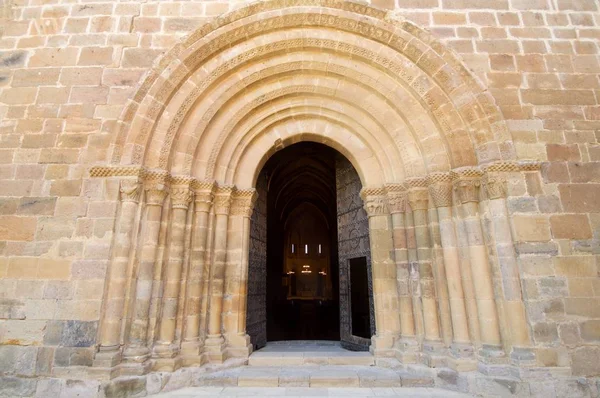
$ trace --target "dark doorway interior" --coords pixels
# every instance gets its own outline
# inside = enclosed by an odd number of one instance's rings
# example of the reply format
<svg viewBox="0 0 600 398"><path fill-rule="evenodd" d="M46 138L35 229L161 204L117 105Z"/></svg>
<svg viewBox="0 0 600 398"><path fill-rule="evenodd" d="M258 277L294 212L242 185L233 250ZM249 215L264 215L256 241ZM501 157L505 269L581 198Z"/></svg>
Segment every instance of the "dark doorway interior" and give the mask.
<svg viewBox="0 0 600 398"><path fill-rule="evenodd" d="M271 157L262 170L258 180L266 181L267 195L266 205L267 243L267 289L266 306L267 340L340 340L338 259L336 197L336 151L322 144L302 142L281 150Z"/></svg>

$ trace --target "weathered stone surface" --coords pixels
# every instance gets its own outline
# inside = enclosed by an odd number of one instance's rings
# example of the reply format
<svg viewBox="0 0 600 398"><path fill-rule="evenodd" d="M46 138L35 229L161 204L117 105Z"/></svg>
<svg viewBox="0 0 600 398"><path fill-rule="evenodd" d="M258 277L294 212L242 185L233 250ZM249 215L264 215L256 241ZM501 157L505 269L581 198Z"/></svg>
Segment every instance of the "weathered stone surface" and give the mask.
<svg viewBox="0 0 600 398"><path fill-rule="evenodd" d="M571 356L572 367L574 376L586 376L597 377L600 373L600 348L596 347L586 346L575 349Z"/></svg>
<svg viewBox="0 0 600 398"><path fill-rule="evenodd" d="M146 389L146 377L137 377L135 378L131 378L117 379L111 382L104 387L104 393L107 398L126 398L136 396L145 393Z"/></svg>
<svg viewBox="0 0 600 398"><path fill-rule="evenodd" d="M33 379L13 377L9 376L0 376L0 396L13 397L27 397L31 396L35 393L37 380Z"/></svg>

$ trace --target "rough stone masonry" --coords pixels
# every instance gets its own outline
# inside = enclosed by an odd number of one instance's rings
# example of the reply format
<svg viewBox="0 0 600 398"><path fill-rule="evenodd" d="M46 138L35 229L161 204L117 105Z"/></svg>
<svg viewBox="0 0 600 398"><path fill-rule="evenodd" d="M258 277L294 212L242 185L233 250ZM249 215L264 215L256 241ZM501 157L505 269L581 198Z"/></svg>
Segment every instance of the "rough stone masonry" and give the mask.
<svg viewBox="0 0 600 398"><path fill-rule="evenodd" d="M149 393L192 383L192 376L220 366L245 363L253 346L246 329L250 220L256 199L256 177L269 155L299 141L317 141L337 149L357 169L363 188L361 197L368 215L376 331L370 347L378 365L431 374L439 386L479 394L534 396L596 396L600 371L600 3L596 0L375 0L364 2L335 0L201 1L5 0L0 6L0 396L119 396Z"/></svg>

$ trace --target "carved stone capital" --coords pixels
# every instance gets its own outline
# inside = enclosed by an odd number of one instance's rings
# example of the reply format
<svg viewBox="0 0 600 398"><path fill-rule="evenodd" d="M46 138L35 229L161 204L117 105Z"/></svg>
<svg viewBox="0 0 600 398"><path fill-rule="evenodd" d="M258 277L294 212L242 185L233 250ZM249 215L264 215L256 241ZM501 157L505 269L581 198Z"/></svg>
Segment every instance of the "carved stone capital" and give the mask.
<svg viewBox="0 0 600 398"><path fill-rule="evenodd" d="M153 184L152 186L146 187L146 204L150 206L162 206L166 197L168 193L167 187L165 185Z"/></svg>
<svg viewBox="0 0 600 398"><path fill-rule="evenodd" d="M451 174L453 182L454 190L457 192L459 200L463 203L475 202L479 202L479 192L481 184L481 177L482 173L477 169L470 168L457 171L453 171Z"/></svg>
<svg viewBox="0 0 600 398"><path fill-rule="evenodd" d="M120 197L123 202L131 202L138 203L142 192L141 185L138 179L125 179L120 181Z"/></svg>
<svg viewBox="0 0 600 398"><path fill-rule="evenodd" d="M427 179L429 191L434 205L436 208L443 207L450 207L452 204L452 181L449 173L434 173L429 175L428 175Z"/></svg>
<svg viewBox="0 0 600 398"><path fill-rule="evenodd" d="M214 197L214 204L215 214L220 215L228 215L230 211L232 199L232 195L235 189L233 186L222 186L218 188Z"/></svg>
<svg viewBox="0 0 600 398"><path fill-rule="evenodd" d="M408 192L408 201L413 211L418 210L428 210L429 194L427 188L411 188Z"/></svg>
<svg viewBox="0 0 600 398"><path fill-rule="evenodd" d="M487 172L482 180L484 186L489 199L495 199L506 198L507 194L507 181L506 177L503 173L491 172Z"/></svg>
<svg viewBox="0 0 600 398"><path fill-rule="evenodd" d="M191 201L193 197L193 193L190 188L189 184L187 185L176 185L171 188L171 204L172 208L177 209L183 209L187 210Z"/></svg>
<svg viewBox="0 0 600 398"><path fill-rule="evenodd" d="M233 196L231 209L230 214L233 215L241 215L249 218L252 214L258 195L255 189L247 189L245 190L236 190Z"/></svg>
<svg viewBox="0 0 600 398"><path fill-rule="evenodd" d="M209 212L214 200L214 192L216 187L214 181L200 181L194 180L191 185L194 192L194 201L195 205L194 210L198 212Z"/></svg>
<svg viewBox="0 0 600 398"><path fill-rule="evenodd" d="M406 187L402 184L392 184L386 185L387 197L387 201L389 209L392 214L397 213L404 213L406 210L407 196Z"/></svg>
<svg viewBox="0 0 600 398"><path fill-rule="evenodd" d="M362 188L360 195L364 203L364 208L367 213L369 217L389 214L389 210L387 205L386 196L386 192L385 188Z"/></svg>

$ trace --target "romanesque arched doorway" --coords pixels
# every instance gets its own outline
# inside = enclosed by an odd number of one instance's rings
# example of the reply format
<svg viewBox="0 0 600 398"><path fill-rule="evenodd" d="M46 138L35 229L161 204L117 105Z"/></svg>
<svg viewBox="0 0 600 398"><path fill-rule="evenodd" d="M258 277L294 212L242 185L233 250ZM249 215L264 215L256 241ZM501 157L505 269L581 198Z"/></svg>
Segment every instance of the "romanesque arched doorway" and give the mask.
<svg viewBox="0 0 600 398"><path fill-rule="evenodd" d="M251 217L257 200L256 186L262 166L277 152L297 142L314 141L336 149L352 163L362 183L361 197L368 217L376 335L372 339L371 350L376 356L394 357L404 361L422 361L433 366L450 360L456 367L473 368L475 351L482 357L504 358L513 346L527 346L529 341L515 261L506 260L498 269L498 255L515 255L505 228L482 231L480 201L495 202L496 216L505 219L503 172L521 170L524 166L517 163L508 131L493 101L455 56L415 25L367 5L332 0L259 2L233 11L199 29L157 61L124 111L112 149L112 163L92 169L92 176L120 177L120 205L106 292L96 364L139 363L159 370L249 355L251 345L246 326ZM487 251L483 241L491 236L496 249ZM139 240L132 240L135 231L142 231Z"/></svg>

